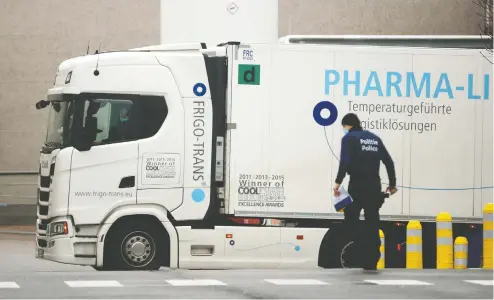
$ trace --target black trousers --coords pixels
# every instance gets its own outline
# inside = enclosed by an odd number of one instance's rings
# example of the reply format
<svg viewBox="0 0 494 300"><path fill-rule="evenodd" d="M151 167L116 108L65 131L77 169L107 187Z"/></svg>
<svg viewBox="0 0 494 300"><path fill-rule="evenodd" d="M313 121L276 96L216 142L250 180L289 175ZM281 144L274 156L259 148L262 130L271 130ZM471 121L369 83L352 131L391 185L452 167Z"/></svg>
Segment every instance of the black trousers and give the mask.
<svg viewBox="0 0 494 300"><path fill-rule="evenodd" d="M344 209L345 224L349 230L358 249L358 264L364 268L376 268L380 256L380 249L381 244L379 234L379 227L380 219L379 212L383 199L381 191L381 186L380 179L368 179L364 178L355 180L351 178L350 181L348 191L354 201ZM364 223L358 219L363 208L365 220Z"/></svg>

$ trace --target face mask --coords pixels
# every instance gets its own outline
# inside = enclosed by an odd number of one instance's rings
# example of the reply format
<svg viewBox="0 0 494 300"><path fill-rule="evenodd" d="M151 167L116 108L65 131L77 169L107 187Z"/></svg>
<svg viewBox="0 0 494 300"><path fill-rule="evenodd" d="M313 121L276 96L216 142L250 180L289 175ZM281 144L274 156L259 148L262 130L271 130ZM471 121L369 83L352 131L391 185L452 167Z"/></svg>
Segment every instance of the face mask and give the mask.
<svg viewBox="0 0 494 300"><path fill-rule="evenodd" d="M344 135L348 134L349 130L347 128L343 128Z"/></svg>
<svg viewBox="0 0 494 300"><path fill-rule="evenodd" d="M120 117L120 121L123 122L124 122L128 121L128 117Z"/></svg>

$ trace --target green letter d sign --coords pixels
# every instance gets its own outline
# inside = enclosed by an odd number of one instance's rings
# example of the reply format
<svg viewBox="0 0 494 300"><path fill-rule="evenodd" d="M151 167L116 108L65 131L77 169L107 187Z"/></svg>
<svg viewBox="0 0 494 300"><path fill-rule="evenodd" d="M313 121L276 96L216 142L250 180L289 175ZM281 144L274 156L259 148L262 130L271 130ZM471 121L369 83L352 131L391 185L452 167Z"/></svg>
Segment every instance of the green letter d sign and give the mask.
<svg viewBox="0 0 494 300"><path fill-rule="evenodd" d="M260 85L260 65L253 65L239 64L238 69L238 84L249 85Z"/></svg>

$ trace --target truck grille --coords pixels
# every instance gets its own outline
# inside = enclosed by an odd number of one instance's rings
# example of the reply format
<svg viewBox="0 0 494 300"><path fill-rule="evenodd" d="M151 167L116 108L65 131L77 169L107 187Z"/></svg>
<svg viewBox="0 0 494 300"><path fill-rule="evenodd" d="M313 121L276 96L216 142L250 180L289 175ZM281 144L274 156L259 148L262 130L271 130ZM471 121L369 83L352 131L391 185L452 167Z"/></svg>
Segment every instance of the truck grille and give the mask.
<svg viewBox="0 0 494 300"><path fill-rule="evenodd" d="M40 176L40 186L43 188L49 188L50 186L50 182L51 180L49 176Z"/></svg>
<svg viewBox="0 0 494 300"><path fill-rule="evenodd" d="M39 201L43 203L44 202L48 202L49 200L49 192L43 191L39 191Z"/></svg>
<svg viewBox="0 0 494 300"><path fill-rule="evenodd" d="M47 216L48 214L48 206L44 206L40 204L42 203L40 203L39 208L39 214L43 216Z"/></svg>
<svg viewBox="0 0 494 300"><path fill-rule="evenodd" d="M41 152L42 156L40 160L38 181L39 181L37 193L37 226L36 230L37 236L37 241L38 247L45 248L47 247L47 243L46 239L47 235L47 227L50 222L49 212L50 198L50 191L52 183L52 177L55 171L55 163L51 163L49 166L49 174L46 174L47 162L53 161L54 156L51 150L43 148Z"/></svg>
<svg viewBox="0 0 494 300"><path fill-rule="evenodd" d="M41 173L39 178L40 186L43 190L38 190L38 213L42 223L48 215L49 211L50 192L45 190L50 188L52 179L51 179L54 174L55 167L55 163L52 163L50 167L50 172L49 176L42 176ZM38 229L45 231L46 229L46 224L42 230L39 224Z"/></svg>
<svg viewBox="0 0 494 300"><path fill-rule="evenodd" d="M47 227L47 226L49 222L48 220L40 220L40 222L38 224L38 229L42 231L46 231Z"/></svg>

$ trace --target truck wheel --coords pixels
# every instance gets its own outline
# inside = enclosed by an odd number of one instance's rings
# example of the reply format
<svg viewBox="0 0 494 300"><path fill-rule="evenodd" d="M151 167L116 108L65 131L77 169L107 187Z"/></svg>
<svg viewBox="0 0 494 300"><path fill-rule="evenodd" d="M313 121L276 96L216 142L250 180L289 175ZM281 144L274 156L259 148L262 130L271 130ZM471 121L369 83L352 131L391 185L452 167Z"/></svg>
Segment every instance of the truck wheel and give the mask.
<svg viewBox="0 0 494 300"><path fill-rule="evenodd" d="M112 269L135 270L158 270L161 266L162 256L166 251L163 236L158 228L149 223L131 224L134 222L125 222L119 226L110 235L105 243L108 247L109 251L105 251L105 260L110 264Z"/></svg>
<svg viewBox="0 0 494 300"><path fill-rule="evenodd" d="M357 251L357 247L354 241L348 241L341 249L339 260L339 263L342 268L357 268L358 264L356 263L357 255L358 255Z"/></svg>
<svg viewBox="0 0 494 300"><path fill-rule="evenodd" d="M358 268L358 246L352 238L350 233L348 229L344 226L339 226L333 229L333 233L328 236L326 251L326 256L327 254L325 265L326 268Z"/></svg>

